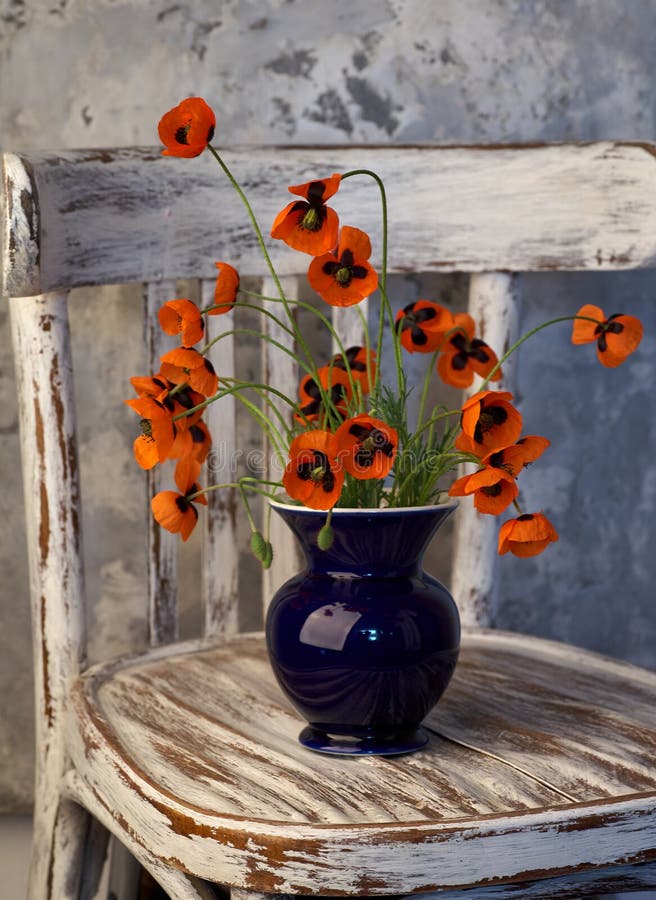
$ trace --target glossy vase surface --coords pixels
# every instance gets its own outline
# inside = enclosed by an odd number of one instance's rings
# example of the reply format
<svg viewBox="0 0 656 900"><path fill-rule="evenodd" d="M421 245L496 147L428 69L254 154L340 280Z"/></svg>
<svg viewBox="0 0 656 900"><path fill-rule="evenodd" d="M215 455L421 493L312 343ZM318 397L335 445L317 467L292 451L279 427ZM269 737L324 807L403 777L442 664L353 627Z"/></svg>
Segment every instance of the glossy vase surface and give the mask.
<svg viewBox="0 0 656 900"><path fill-rule="evenodd" d="M307 567L284 584L271 600L266 621L266 635L271 665L286 695L309 724L298 738L309 749L336 754L395 754L416 751L429 740L420 723L447 687L459 653L460 626L457 608L445 586L422 570L422 557L431 538L456 505L374 510L334 510L332 521L335 537L332 547L324 552L317 547L317 536L326 519L326 512L272 502L273 509L284 519L301 543Z"/></svg>

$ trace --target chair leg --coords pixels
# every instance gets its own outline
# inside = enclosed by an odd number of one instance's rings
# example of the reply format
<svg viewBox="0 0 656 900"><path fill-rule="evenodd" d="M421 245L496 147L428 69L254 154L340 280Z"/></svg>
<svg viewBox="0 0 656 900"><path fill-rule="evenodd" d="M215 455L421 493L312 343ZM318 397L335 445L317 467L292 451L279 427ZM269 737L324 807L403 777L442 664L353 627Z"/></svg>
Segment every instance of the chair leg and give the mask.
<svg viewBox="0 0 656 900"><path fill-rule="evenodd" d="M35 805L33 839L28 889L28 900L78 900L82 869L85 856L90 818L86 810L67 798L60 797L55 804L47 804L37 796Z"/></svg>

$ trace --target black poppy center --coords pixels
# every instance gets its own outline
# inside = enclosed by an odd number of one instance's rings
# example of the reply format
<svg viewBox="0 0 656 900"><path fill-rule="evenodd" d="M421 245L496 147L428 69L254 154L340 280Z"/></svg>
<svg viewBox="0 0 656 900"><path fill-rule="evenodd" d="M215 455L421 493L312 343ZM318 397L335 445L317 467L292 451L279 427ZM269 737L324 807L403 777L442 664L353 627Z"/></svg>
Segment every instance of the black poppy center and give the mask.
<svg viewBox="0 0 656 900"><path fill-rule="evenodd" d="M496 427L503 425L508 420L508 414L506 409L502 406L490 405L481 411L479 418L474 431L474 440L478 443L483 443L485 433Z"/></svg>
<svg viewBox="0 0 656 900"><path fill-rule="evenodd" d="M312 459L305 460L297 466L297 474L300 479L304 481L311 481L322 486L323 490L329 493L333 490L335 481L334 475L330 467L328 457L322 451L313 451Z"/></svg>
<svg viewBox="0 0 656 900"><path fill-rule="evenodd" d="M188 137L189 132L191 127L191 123L189 122L177 128L175 132L175 140L180 144L187 145L189 144Z"/></svg>

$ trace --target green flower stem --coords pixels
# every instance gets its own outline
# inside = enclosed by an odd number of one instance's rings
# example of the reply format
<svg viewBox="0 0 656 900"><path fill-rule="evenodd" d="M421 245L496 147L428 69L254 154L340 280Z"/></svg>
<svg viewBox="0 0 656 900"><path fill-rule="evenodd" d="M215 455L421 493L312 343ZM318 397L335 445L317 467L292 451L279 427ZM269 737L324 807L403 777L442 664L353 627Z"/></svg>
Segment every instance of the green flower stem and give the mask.
<svg viewBox="0 0 656 900"><path fill-rule="evenodd" d="M208 343L204 349L208 350L214 345L226 337L240 335L247 335L265 340L295 360L306 373L313 375L317 371L298 358L294 351L267 335L255 329L241 328L233 328L221 333L215 337Z"/></svg>
<svg viewBox="0 0 656 900"><path fill-rule="evenodd" d="M388 207L385 187L383 182L379 175L371 170L367 169L355 169L341 175L342 181L350 177L361 175L365 175L372 178L377 183L380 193L381 200L382 222L383 229L382 246L381 284L384 291L386 287L388 244Z"/></svg>
<svg viewBox="0 0 656 900"><path fill-rule="evenodd" d="M365 175L372 178L378 186L381 200L382 226L382 260L379 286L381 297L386 297L388 242L388 209L386 191L382 179L374 172L368 169L356 169L342 175L342 180L358 175ZM384 315L382 305L379 314L377 341L377 360L381 359L384 325ZM377 384L380 378L380 365L377 369Z"/></svg>
<svg viewBox="0 0 656 900"><path fill-rule="evenodd" d="M453 410L445 410L439 413L434 414L413 433L407 445L405 446L411 446L414 441L428 428L433 427L437 421L455 416L460 416L462 412L461 408Z"/></svg>
<svg viewBox="0 0 656 900"><path fill-rule="evenodd" d="M271 401L267 394L273 390L267 385L263 385L256 383L249 383L244 389L252 389L275 415L280 424L285 435L285 440L290 440L292 429L284 415ZM238 385L244 385L237 379L225 377L222 380L227 383L233 382ZM308 420L298 409L297 411L307 424ZM243 399L237 393L237 399Z"/></svg>
<svg viewBox="0 0 656 900"><path fill-rule="evenodd" d="M187 499L192 501L201 495L217 490L235 488L241 490L243 484L247 489L273 500L276 500L276 493L264 490L255 486L255 484L264 484L283 489L282 483L251 478L245 476L234 482L227 482L208 486L186 496Z"/></svg>
<svg viewBox="0 0 656 900"><path fill-rule="evenodd" d="M578 319L586 321L590 321L600 325L599 321L591 317L574 315L575 316L564 316L555 318L541 324L532 329L516 341L496 364L478 388L478 392L485 390L489 382L495 374L512 354L517 349L526 341L534 335L545 328L558 323L566 321L573 321Z"/></svg>
<svg viewBox="0 0 656 900"><path fill-rule="evenodd" d="M427 368L424 378L417 419L417 430L421 427L423 420L424 412L426 404L428 392L431 381L431 376L441 348L440 348L432 353L429 366Z"/></svg>
<svg viewBox="0 0 656 900"><path fill-rule="evenodd" d="M248 303L241 301L237 301L232 304L232 308L239 308L250 309L262 314L273 320L279 327L292 337L295 337L295 332L285 324L285 322L270 311L257 305ZM214 309L219 307L212 306L201 310L201 314L209 314ZM261 296L249 291L245 291L240 289L239 293L246 294L253 294L253 296ZM277 297L274 302L283 303ZM274 298L263 298L261 299L274 300ZM202 353L206 352L206 348L200 351ZM291 304L293 301L286 301Z"/></svg>
<svg viewBox="0 0 656 900"><path fill-rule="evenodd" d="M356 385L353 378L351 369L346 357L346 349L331 321L324 313L311 304L300 300L292 301L288 300L289 306L293 305L310 312L318 318L325 326L328 330L344 361L352 392L356 394ZM281 302L279 299L270 297L251 291L244 290L240 292L268 302ZM258 309L260 308L253 305L252 308ZM315 377L317 378L315 365Z"/></svg>
<svg viewBox="0 0 656 900"><path fill-rule="evenodd" d="M312 359L312 354L306 342L302 333L296 324L280 281L267 249L261 229L250 203L243 190L222 158L214 147L208 143L208 148L222 169L243 203L252 224L265 261L278 291L289 321L293 328L296 339L308 359Z"/></svg>
<svg viewBox="0 0 656 900"><path fill-rule="evenodd" d="M380 291L382 302L380 321L384 322L385 313L387 313L389 320L396 367L398 388L401 396L405 395L405 375L403 365L400 339L397 331L395 325L394 317L390 301L384 288L380 286Z"/></svg>
<svg viewBox="0 0 656 900"><path fill-rule="evenodd" d="M243 389L250 387L260 388L274 394L293 407L291 401L282 393L269 385L259 385L255 383L241 382L233 386L218 392L190 409L178 414L172 418L174 422L204 408L225 396L234 394L253 415L264 428L279 452L280 446L284 446L284 441L277 430L261 410L240 394ZM284 452L280 458L284 459Z"/></svg>

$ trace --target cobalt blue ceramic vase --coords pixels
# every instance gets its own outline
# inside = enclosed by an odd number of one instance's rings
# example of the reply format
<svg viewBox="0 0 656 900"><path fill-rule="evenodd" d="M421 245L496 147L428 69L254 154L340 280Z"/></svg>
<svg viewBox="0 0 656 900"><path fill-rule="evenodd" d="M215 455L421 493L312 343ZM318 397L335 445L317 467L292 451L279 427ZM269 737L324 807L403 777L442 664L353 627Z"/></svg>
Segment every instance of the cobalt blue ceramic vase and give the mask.
<svg viewBox="0 0 656 900"><path fill-rule="evenodd" d="M307 567L284 584L271 600L266 621L266 637L272 668L284 692L309 724L298 736L302 745L325 753L389 755L412 752L425 745L429 736L419 725L447 687L458 658L460 635L459 615L454 600L442 584L422 570L422 556L432 536L455 508L455 504L397 509L355 510L335 508L332 520L335 536L333 546L325 552L317 548L317 536L326 519L326 512L293 505L271 503L300 541Z"/></svg>

